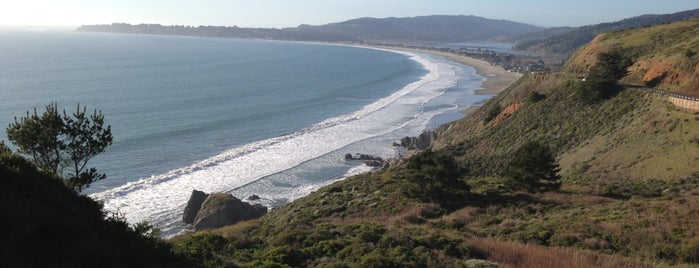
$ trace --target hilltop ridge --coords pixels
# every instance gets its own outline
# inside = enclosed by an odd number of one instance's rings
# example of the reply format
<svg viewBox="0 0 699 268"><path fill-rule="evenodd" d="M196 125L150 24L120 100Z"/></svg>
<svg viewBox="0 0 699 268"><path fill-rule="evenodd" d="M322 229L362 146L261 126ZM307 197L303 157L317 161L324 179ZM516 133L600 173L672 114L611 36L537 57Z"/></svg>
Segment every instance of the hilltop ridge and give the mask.
<svg viewBox="0 0 699 268"><path fill-rule="evenodd" d="M670 23L699 17L699 9L695 9L675 13L658 15L654 14L643 15L614 22L610 22L584 26L580 27L559 27L551 28L532 34L516 37L511 40L516 43L514 47L515 49L543 55L559 55L555 58L566 60L579 48L591 41L598 35L602 33L607 32L653 26L665 23Z"/></svg>
<svg viewBox="0 0 699 268"><path fill-rule="evenodd" d="M166 26L158 24L142 24L134 25L123 23L118 23L98 25L82 25L77 31L173 35L248 38L300 41L357 42L384 42L388 41L415 42L457 42L495 40L501 39L542 30L542 27L510 21L489 19L475 16L451 16L438 15L407 18L362 18L316 26L308 25L301 25L297 27L277 29L269 28L248 28L217 26Z"/></svg>

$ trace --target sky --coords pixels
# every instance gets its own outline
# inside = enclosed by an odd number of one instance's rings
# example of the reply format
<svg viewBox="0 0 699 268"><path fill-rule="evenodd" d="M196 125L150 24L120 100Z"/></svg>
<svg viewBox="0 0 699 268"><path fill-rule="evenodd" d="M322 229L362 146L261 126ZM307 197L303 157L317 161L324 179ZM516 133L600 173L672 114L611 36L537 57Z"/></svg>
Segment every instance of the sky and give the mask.
<svg viewBox="0 0 699 268"><path fill-rule="evenodd" d="M0 26L51 26L74 27L87 24L107 24L115 22L122 22L134 24L145 23L157 23L165 25L206 25L273 28L295 27L301 24L319 25L362 17L409 17L429 15L473 15L493 19L504 19L546 27L563 26L580 26L614 21L645 14L664 14L699 8L699 0L591 0L579 1L557 0L0 0Z"/></svg>

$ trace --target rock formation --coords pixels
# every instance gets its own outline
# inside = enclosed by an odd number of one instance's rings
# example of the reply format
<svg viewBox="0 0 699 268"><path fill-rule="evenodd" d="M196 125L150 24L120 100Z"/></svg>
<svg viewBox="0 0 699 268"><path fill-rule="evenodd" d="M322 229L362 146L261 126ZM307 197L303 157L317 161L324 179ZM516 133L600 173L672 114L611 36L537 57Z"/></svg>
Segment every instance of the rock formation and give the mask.
<svg viewBox="0 0 699 268"><path fill-rule="evenodd" d="M267 208L259 204L251 205L236 198L230 194L222 193L213 193L206 198L196 216L194 222L195 229L199 230L217 228L237 223L238 222L258 218L266 214Z"/></svg>
<svg viewBox="0 0 699 268"><path fill-rule="evenodd" d="M216 193L208 194L194 189L185 209L183 217L183 222L194 225L195 229L198 230L218 228L236 223L242 221L258 218L266 214L267 210L265 206L258 204L252 205L238 199L230 194L224 193Z"/></svg>
<svg viewBox="0 0 699 268"><path fill-rule="evenodd" d="M356 156L349 153L345 155L345 160L352 160L361 161L368 166L375 167L380 167L383 165L384 161L381 157L371 156L373 155L361 154L357 154Z"/></svg>
<svg viewBox="0 0 699 268"><path fill-rule="evenodd" d="M426 149L431 145L432 141L436 139L438 135L432 131L427 131L429 132L424 132L417 137L405 137L401 139L400 146L405 148L409 150L422 150Z"/></svg>
<svg viewBox="0 0 699 268"><path fill-rule="evenodd" d="M190 198L184 210L183 217L182 219L184 223L193 224L198 211L200 210L202 204L209 195L201 191L193 190Z"/></svg>

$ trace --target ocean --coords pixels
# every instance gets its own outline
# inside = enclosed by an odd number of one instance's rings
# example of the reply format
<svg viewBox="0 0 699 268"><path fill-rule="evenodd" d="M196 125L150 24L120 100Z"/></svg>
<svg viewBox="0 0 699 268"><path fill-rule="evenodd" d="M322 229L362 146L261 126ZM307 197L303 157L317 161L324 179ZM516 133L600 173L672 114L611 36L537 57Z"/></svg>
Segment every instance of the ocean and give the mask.
<svg viewBox="0 0 699 268"><path fill-rule="evenodd" d="M492 97L474 94L483 79L471 67L458 64L437 56L337 45L255 40L72 32L68 31L1 31L0 36L0 125L5 126L36 107L40 113L52 100L69 112L78 104L102 111L113 132L114 144L89 163L108 175L107 179L94 183L82 193L104 203L105 210L123 215L131 223L146 221L162 229L164 235L171 236L191 227L180 222L182 211L193 189L209 192L229 192L242 199L252 195L261 197L256 202L274 208L304 196L323 186L351 175L371 171L371 167L343 159L346 153L362 153L387 158L400 156L402 150L391 145L405 136L412 136L463 116L459 111Z"/></svg>

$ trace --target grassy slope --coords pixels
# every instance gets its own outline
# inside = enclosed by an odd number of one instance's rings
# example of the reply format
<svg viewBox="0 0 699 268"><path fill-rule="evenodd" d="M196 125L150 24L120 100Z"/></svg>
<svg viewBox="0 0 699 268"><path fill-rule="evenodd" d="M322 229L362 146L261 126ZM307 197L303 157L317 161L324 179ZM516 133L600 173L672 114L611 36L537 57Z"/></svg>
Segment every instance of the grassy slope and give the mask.
<svg viewBox="0 0 699 268"><path fill-rule="evenodd" d="M603 34L594 39L590 44L578 51L564 67L565 72L578 75L585 75L596 60L594 56L601 52L619 49L636 62L629 68L630 73L623 81L635 84L642 85L649 83L654 79L653 86L697 96L699 96L699 57L690 53L699 53L699 18L675 23L639 29L618 31Z"/></svg>
<svg viewBox="0 0 699 268"><path fill-rule="evenodd" d="M580 82L574 73L527 75L467 118L440 128L440 138L433 145L435 150L456 160L465 170L464 179L472 188L469 194L443 194L426 199L416 197L405 190L417 176L430 177L432 170L413 171L406 165L349 178L271 212L261 219L212 231L173 238L176 248L185 251L195 249L193 255L212 264L251 266L316 266L320 267L461 266L474 257L499 262L504 267L650 267L698 260L699 238L699 172L699 116L676 111L664 97L636 89L628 89L599 104L583 105L574 98L573 90ZM523 143L536 139L549 144L557 154L564 180L563 189L555 193L529 194L506 189L500 174L511 153ZM529 97L532 91L543 94L546 98L533 102ZM485 123L490 110L501 110L499 115ZM633 39L633 32L627 30L628 38Z"/></svg>
<svg viewBox="0 0 699 268"><path fill-rule="evenodd" d="M620 21L580 27L572 29L558 29L548 30L537 34L524 36L517 44L514 48L546 55L560 55L566 59L580 47L588 43L596 36L601 33L622 29L630 29L644 27L651 25L658 25L669 22L674 22L699 17L699 10L695 9L671 14L659 15L647 15L626 19Z"/></svg>

